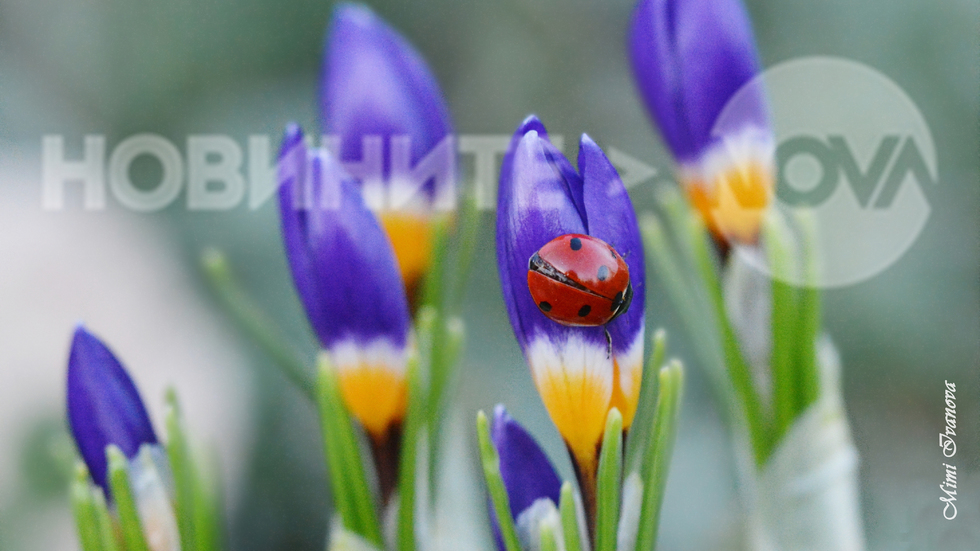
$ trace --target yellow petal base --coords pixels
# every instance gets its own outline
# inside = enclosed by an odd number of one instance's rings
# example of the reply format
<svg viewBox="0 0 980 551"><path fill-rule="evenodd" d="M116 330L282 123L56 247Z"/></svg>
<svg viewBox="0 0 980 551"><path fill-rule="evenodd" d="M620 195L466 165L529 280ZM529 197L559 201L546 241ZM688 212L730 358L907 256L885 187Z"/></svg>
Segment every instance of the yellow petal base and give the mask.
<svg viewBox="0 0 980 551"><path fill-rule="evenodd" d="M603 433L607 414L610 408L609 390L606 382L593 380L586 372L572 373L564 373L559 370L549 369L542 372L536 381L539 393L550 416L582 470L587 471L594 470Z"/></svg>
<svg viewBox="0 0 980 551"><path fill-rule="evenodd" d="M400 422L404 417L407 405L407 383L404 377L383 366L368 366L340 369L338 376L341 393L349 411L364 427L373 438L382 438L393 423Z"/></svg>
<svg viewBox="0 0 980 551"><path fill-rule="evenodd" d="M428 269L432 253L433 239L433 222L428 214L400 211L385 211L380 213L379 219L389 237L398 263L406 290L411 301Z"/></svg>
<svg viewBox="0 0 980 551"><path fill-rule="evenodd" d="M640 361L632 365L626 365L627 372L622 374L619 359L614 359L614 384L611 402L607 410L614 407L621 411L624 431L629 429L634 418L638 405L642 376L642 348L641 346ZM621 379L624 375L629 378L629 384L625 385L621 384ZM640 338L642 342L642 332Z"/></svg>
<svg viewBox="0 0 980 551"><path fill-rule="evenodd" d="M690 200L698 211L716 239L724 240L734 244L752 244L757 243L763 216L772 199L774 182L772 172L767 163L752 161L737 164L719 173L710 180L694 176L682 177L682 182Z"/></svg>

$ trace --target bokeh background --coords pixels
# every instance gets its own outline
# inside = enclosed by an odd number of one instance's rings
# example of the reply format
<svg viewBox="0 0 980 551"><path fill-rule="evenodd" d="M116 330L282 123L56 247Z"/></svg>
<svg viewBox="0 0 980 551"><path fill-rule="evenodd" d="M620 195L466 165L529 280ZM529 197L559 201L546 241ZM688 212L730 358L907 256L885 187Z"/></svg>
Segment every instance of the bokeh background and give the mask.
<svg viewBox="0 0 980 551"><path fill-rule="evenodd" d="M253 211L246 202L228 212L188 212L183 194L168 208L152 214L127 212L110 196L106 210L84 211L81 194L70 188L62 212L41 209L41 137L48 134L64 135L69 155L80 155L83 134L105 134L109 148L139 131L161 134L184 151L188 134L225 134L244 147L251 134L278 136L287 120L316 128L315 102L323 36L333 4L325 1L223 0L1 0L0 5L0 551L76 549L65 489L73 450L64 425L64 376L70 332L78 320L106 339L130 367L159 425L165 386L177 386L201 452L221 465L232 550L323 549L330 502L313 409L256 348L239 336L209 294L197 265L203 247L224 249L245 287L311 358L314 343L288 279L273 201ZM978 444L980 341L980 4L972 0L921 0L792 2L748 1L764 66L806 55L838 55L872 66L896 82L920 108L932 130L939 158L939 185L926 191L933 213L918 240L898 262L872 280L825 294L825 325L842 352L845 402L861 460L861 496L869 549L980 549L980 448ZM631 0L516 0L476 2L370 1L370 5L411 40L434 66L460 133L507 134L532 111L571 145L582 131L669 174L669 160L634 91L624 50ZM731 447L691 350L699 343L685 335L657 280L649 282L649 327L667 327L673 355L692 360L681 423L661 525L660 549L738 549L741 542ZM486 214L463 312L470 337L457 393L454 438L458 450L473 449L471 422L474 410L502 402L540 438L566 476L572 473L514 341L500 295L492 244L492 213ZM943 469L937 434L943 426L943 381L957 384L960 426L958 461L962 504L957 521L942 521L938 487ZM480 488L470 459L454 462L461 510L482 516ZM630 191L638 210L653 208L655 177ZM159 165L136 161L133 178L150 186L159 178ZM469 535L466 542L484 543L483 534Z"/></svg>

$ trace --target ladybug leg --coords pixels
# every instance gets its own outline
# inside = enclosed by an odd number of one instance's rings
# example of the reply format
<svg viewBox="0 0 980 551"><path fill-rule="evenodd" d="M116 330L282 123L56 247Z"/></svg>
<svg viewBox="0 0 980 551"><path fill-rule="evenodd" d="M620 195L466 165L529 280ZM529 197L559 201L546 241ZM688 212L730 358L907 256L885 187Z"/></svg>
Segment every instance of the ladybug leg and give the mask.
<svg viewBox="0 0 980 551"><path fill-rule="evenodd" d="M612 341L611 336L607 328L604 326L604 331L607 342L607 359L612 358Z"/></svg>

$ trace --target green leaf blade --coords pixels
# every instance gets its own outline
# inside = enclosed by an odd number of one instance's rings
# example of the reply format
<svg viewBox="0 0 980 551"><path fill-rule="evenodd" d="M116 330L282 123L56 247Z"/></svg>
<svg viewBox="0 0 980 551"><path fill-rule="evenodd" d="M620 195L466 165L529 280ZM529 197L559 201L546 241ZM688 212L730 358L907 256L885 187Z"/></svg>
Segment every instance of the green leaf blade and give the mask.
<svg viewBox="0 0 980 551"><path fill-rule="evenodd" d="M485 414L482 410L477 413L477 429L481 458L485 479L505 546L506 551L522 551L518 538L505 486L500 471L499 457L490 437L489 430L489 423Z"/></svg>
<svg viewBox="0 0 980 551"><path fill-rule="evenodd" d="M615 551L616 547L619 516L622 462L622 417L618 409L612 408L608 414L598 466L597 497L596 542L596 551Z"/></svg>
<svg viewBox="0 0 980 551"><path fill-rule="evenodd" d="M79 540L83 551L103 551L96 506L93 497L93 492L88 479L88 474L84 466L80 464L76 470L75 478L71 484L70 492L72 508Z"/></svg>
<svg viewBox="0 0 980 551"><path fill-rule="evenodd" d="M655 421L651 429L651 437L645 456L642 473L644 491L642 500L641 519L636 542L636 551L654 551L656 543L660 514L676 432L677 420L679 415L684 376L683 367L679 361L674 360L659 371L659 389Z"/></svg>
<svg viewBox="0 0 980 551"><path fill-rule="evenodd" d="M129 478L128 461L120 449L114 445L108 445L106 451L108 465L109 483L115 503L126 551L148 551L148 547L143 531L139 514Z"/></svg>
<svg viewBox="0 0 980 551"><path fill-rule="evenodd" d="M350 417L343 403L334 368L327 354L322 352L318 360L318 399L325 450L331 481L333 485L335 505L346 528L378 546L382 545L381 531L373 496L367 479L362 456Z"/></svg>
<svg viewBox="0 0 980 551"><path fill-rule="evenodd" d="M574 489L571 482L565 481L561 488L559 509L562 525L564 538L567 551L583 551L581 536L581 530L578 519L578 514L574 494Z"/></svg>

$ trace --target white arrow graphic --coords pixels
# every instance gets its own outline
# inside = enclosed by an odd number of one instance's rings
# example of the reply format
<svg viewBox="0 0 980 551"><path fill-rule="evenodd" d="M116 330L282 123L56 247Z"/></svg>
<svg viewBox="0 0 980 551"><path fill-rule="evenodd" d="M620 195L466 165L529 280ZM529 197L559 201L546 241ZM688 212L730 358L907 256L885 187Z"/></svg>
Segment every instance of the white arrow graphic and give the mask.
<svg viewBox="0 0 980 551"><path fill-rule="evenodd" d="M629 189L655 176L658 172L657 168L652 167L620 150L610 146L607 151L609 160L618 171L625 187Z"/></svg>

